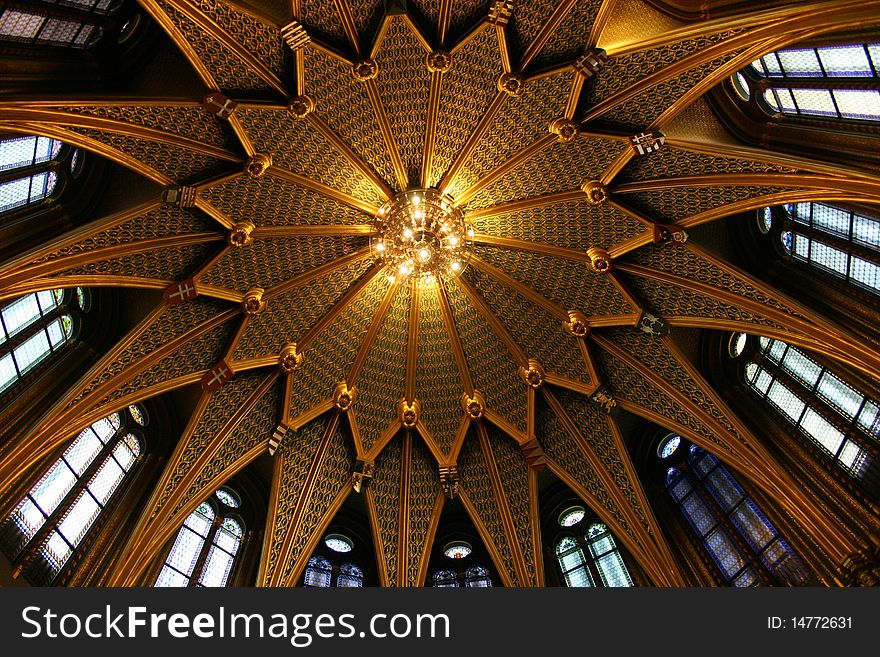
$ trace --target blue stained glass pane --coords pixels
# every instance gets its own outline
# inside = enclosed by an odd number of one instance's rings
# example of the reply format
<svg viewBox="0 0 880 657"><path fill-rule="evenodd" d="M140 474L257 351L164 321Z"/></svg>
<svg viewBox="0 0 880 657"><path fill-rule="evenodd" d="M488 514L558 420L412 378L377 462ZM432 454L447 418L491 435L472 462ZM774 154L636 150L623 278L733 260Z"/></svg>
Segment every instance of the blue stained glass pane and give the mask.
<svg viewBox="0 0 880 657"><path fill-rule="evenodd" d="M736 546L723 529L717 528L703 539L706 546L727 580L734 576L746 563L744 557L738 550Z"/></svg>
<svg viewBox="0 0 880 657"><path fill-rule="evenodd" d="M707 488L715 499L725 512L729 512L733 508L745 497L745 493L739 486L727 470L722 466L718 466L714 471L709 474L705 482Z"/></svg>
<svg viewBox="0 0 880 657"><path fill-rule="evenodd" d="M693 494L681 502L681 508L687 518L700 537L705 536L718 522L717 518L699 494Z"/></svg>
<svg viewBox="0 0 880 657"><path fill-rule="evenodd" d="M434 573L433 578L434 586L440 588L453 588L458 587L458 580L457 575L454 571L448 570L439 570Z"/></svg>
<svg viewBox="0 0 880 657"><path fill-rule="evenodd" d="M628 587L632 586L632 582L624 563L617 550L597 559L596 565L605 587Z"/></svg>
<svg viewBox="0 0 880 657"><path fill-rule="evenodd" d="M743 503L731 514L731 519L737 527L740 532L758 553L762 550L777 536L776 530L750 498Z"/></svg>

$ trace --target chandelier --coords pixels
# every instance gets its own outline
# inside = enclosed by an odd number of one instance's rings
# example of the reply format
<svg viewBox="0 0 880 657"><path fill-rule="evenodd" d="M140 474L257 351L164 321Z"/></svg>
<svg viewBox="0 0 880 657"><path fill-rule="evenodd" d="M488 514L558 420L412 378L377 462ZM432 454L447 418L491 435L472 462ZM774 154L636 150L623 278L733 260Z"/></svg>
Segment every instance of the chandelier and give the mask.
<svg viewBox="0 0 880 657"><path fill-rule="evenodd" d="M372 252L385 264L389 280L401 279L432 283L439 279L458 276L466 267L474 231L466 222L462 211L454 207L452 198L432 189L420 189L399 193L380 208L374 224L374 230L371 240Z"/></svg>

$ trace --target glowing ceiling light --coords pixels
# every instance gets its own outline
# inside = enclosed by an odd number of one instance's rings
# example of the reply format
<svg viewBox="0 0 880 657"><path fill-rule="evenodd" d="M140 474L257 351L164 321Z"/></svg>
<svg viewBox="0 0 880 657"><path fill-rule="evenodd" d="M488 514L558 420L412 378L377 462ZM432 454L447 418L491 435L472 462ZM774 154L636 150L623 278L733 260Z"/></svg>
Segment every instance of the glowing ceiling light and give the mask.
<svg viewBox="0 0 880 657"><path fill-rule="evenodd" d="M462 211L454 207L453 201L436 190L428 189L399 194L382 206L377 213L371 242L374 254L388 267L389 280L395 280L396 276L415 279L423 283L438 283L442 278L455 277L463 271L469 258L471 229L465 221Z"/></svg>

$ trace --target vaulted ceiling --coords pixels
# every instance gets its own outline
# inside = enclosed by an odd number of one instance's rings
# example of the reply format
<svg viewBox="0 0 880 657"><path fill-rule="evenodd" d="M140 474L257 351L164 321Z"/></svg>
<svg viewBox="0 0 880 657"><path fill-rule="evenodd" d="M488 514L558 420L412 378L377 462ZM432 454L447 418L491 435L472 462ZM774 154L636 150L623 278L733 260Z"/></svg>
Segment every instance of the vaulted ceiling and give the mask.
<svg viewBox="0 0 880 657"><path fill-rule="evenodd" d="M599 514L656 585L684 582L625 447L617 419L622 410L652 420L710 450L765 491L805 526L826 528L815 539L838 559L852 549L699 373L680 341L689 328L741 331L781 338L878 377L880 356L845 331L731 265L693 236L708 222L787 200L880 198L876 174L740 144L724 131L703 96L763 53L815 35L877 20L865 2L812 2L683 25L639 0L535 0L531 2L318 0L264 3L226 0L139 0L181 52L203 84L188 96L9 98L0 102L0 128L51 136L117 161L157 184L156 198L88 224L2 265L0 299L60 285L164 290L164 301L100 360L21 441L1 446L0 490L7 490L35 458L52 453L89 423L127 405L191 385L203 391L138 525L112 583L132 584L199 502L279 440L259 585L294 585L323 532L349 495L364 495L383 585L418 585L424 581L437 523L448 495L460 497L506 585L543 584L536 470L546 466ZM433 188L447 194L474 230L467 266L461 276L392 280L370 241L381 206L400 191ZM644 132L641 151L631 140Z"/></svg>

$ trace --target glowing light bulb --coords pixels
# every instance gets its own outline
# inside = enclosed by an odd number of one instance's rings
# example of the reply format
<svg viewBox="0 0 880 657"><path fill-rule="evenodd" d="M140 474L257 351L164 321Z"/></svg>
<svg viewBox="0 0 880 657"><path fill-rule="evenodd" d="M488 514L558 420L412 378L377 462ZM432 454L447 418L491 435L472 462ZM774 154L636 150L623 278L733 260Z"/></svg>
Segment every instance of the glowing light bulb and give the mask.
<svg viewBox="0 0 880 657"><path fill-rule="evenodd" d="M396 277L392 271L387 274L387 278L390 283L394 283L396 279Z"/></svg>
<svg viewBox="0 0 880 657"><path fill-rule="evenodd" d="M431 254L430 250L426 248L419 249L418 255L419 259L423 262L428 262L431 258Z"/></svg>
<svg viewBox="0 0 880 657"><path fill-rule="evenodd" d="M421 204L422 200L420 196L417 195L413 197L412 202L415 204Z"/></svg>
<svg viewBox="0 0 880 657"><path fill-rule="evenodd" d="M404 238L408 239L412 238L413 234L413 233L412 229L408 228L403 229L403 234Z"/></svg>
<svg viewBox="0 0 880 657"><path fill-rule="evenodd" d="M413 214L414 218L417 219L421 219L424 217L424 213L421 209L416 209Z"/></svg>
<svg viewBox="0 0 880 657"><path fill-rule="evenodd" d="M467 232L467 234L469 238L473 238L475 234L475 232L473 228L472 227L468 227Z"/></svg>
<svg viewBox="0 0 880 657"><path fill-rule="evenodd" d="M385 250L385 246L384 242L380 241L376 244L376 250L379 252L384 252Z"/></svg>
<svg viewBox="0 0 880 657"><path fill-rule="evenodd" d="M399 270L400 274L404 276L408 275L410 272L410 267L405 263L400 265Z"/></svg>
<svg viewBox="0 0 880 657"><path fill-rule="evenodd" d="M459 241L458 237L454 235L453 235L448 238L448 240L449 244L453 246L457 245Z"/></svg>
<svg viewBox="0 0 880 657"><path fill-rule="evenodd" d="M451 269L455 272L459 272L462 268L463 264L459 261L453 261L451 264Z"/></svg>

